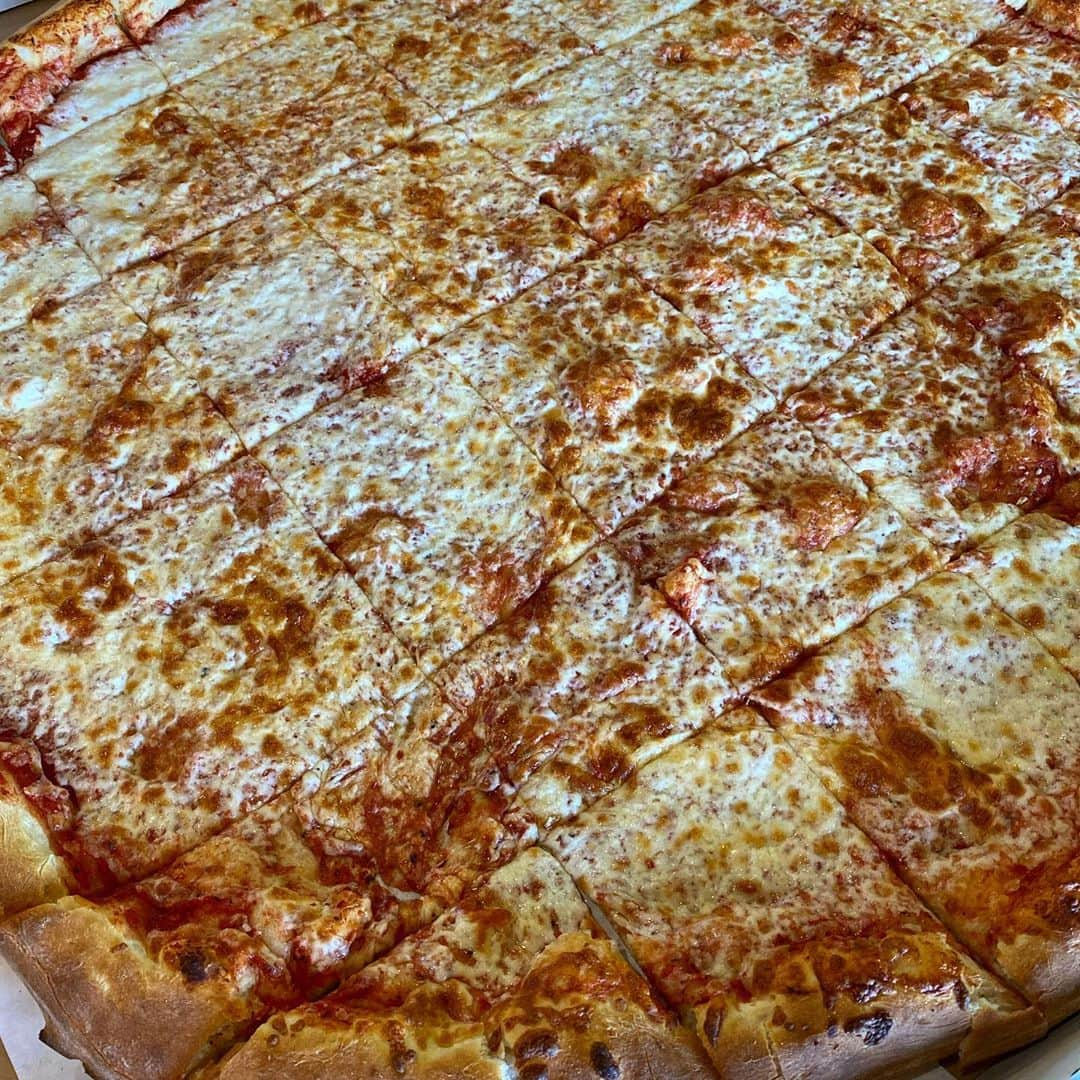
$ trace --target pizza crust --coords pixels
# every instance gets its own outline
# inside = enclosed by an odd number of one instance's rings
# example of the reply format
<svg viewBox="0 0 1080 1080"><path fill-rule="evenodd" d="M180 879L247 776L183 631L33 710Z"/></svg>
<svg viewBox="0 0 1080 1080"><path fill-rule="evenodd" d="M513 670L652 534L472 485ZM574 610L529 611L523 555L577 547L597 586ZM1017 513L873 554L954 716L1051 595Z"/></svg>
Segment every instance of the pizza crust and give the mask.
<svg viewBox="0 0 1080 1080"><path fill-rule="evenodd" d="M226 1000L218 999L211 988L192 987L178 974L168 974L146 956L140 944L89 902L71 897L48 906L32 909L0 925L0 953L16 970L39 1003L47 1019L42 1038L61 1054L82 1060L98 1080L167 1080L210 1058L237 1033Z"/></svg>
<svg viewBox="0 0 1080 1080"><path fill-rule="evenodd" d="M12 790L0 770L0 917L9 912L16 912L63 897L74 882L62 858L54 851L47 832L18 789Z"/></svg>

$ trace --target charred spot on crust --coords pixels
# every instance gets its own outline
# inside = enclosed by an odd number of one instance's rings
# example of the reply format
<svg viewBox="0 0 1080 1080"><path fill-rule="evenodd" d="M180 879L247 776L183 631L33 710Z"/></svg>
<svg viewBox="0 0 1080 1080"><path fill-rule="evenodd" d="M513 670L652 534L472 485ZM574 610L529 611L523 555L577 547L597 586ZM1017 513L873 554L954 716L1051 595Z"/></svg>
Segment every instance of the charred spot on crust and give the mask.
<svg viewBox="0 0 1080 1080"><path fill-rule="evenodd" d="M211 976L206 956L198 950L190 949L180 954L178 958L178 968L185 979L191 983L200 983L206 980Z"/></svg>
<svg viewBox="0 0 1080 1080"><path fill-rule="evenodd" d="M595 1073L603 1080L619 1080L620 1070L608 1047L603 1042L594 1042L590 1049L590 1062Z"/></svg>
<svg viewBox="0 0 1080 1080"><path fill-rule="evenodd" d="M845 1032L859 1036L867 1046L875 1046L883 1042L890 1032L893 1025L893 1019L887 1012L879 1011L868 1016L853 1019L845 1023L844 1028Z"/></svg>

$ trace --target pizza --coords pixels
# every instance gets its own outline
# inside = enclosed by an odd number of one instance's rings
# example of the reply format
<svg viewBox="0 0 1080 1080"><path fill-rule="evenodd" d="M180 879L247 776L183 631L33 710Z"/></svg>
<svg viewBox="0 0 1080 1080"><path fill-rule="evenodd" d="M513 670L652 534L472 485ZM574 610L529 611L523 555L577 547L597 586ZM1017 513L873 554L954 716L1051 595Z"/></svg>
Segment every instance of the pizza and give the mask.
<svg viewBox="0 0 1080 1080"><path fill-rule="evenodd" d="M964 1076L1037 1039L1080 1008L1080 22L1065 0L219 0L67 0L0 46L0 956L41 1005L45 1041L99 1080L783 1080L911 1077L940 1063Z"/></svg>

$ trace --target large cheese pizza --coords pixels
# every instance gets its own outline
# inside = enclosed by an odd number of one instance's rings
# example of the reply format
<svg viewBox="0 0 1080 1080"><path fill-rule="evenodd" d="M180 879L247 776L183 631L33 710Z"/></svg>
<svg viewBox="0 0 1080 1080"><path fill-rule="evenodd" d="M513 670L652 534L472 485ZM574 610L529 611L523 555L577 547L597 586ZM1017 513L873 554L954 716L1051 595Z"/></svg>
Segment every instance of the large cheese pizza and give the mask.
<svg viewBox="0 0 1080 1080"><path fill-rule="evenodd" d="M1080 1L962 0L70 0L0 47L0 950L42 1005L46 1041L103 1080L811 1080L910 1076L939 1062L970 1071L1040 1036L1080 1007Z"/></svg>

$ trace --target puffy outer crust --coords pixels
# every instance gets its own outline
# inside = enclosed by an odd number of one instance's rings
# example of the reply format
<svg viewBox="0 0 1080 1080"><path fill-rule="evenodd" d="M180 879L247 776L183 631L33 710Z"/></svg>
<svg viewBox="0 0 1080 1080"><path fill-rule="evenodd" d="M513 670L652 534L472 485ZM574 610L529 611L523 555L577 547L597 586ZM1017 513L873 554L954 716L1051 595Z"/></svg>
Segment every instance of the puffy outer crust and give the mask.
<svg viewBox="0 0 1080 1080"><path fill-rule="evenodd" d="M1037 22L1080 39L1080 0L1031 0L1027 8L1027 14Z"/></svg>
<svg viewBox="0 0 1080 1080"><path fill-rule="evenodd" d="M19 793L6 790L3 775L0 771L0 916L60 898L67 893L70 879L66 864L52 849L46 830Z"/></svg>
<svg viewBox="0 0 1080 1080"><path fill-rule="evenodd" d="M154 26L175 10L185 5L185 0L114 0L115 6L129 34L137 41L144 41Z"/></svg>
<svg viewBox="0 0 1080 1080"><path fill-rule="evenodd" d="M97 1080L164 1080L183 1074L226 1046L238 1034L223 1002L216 1000L213 990L185 985L183 977L160 969L145 952L101 911L82 899L70 898L29 910L0 925L0 953L11 963L40 1004L47 1020L42 1039L63 1055L81 1059Z"/></svg>
<svg viewBox="0 0 1080 1080"><path fill-rule="evenodd" d="M334 1077L370 1080L510 1080L511 1074L506 1064L487 1055L482 1036L443 1048L434 1046L402 1068L400 1060L394 1058L387 1043L357 1039L354 1031L347 1026L329 1027L310 1025L280 1037L270 1023L266 1024L245 1044L221 1065L217 1080L326 1080Z"/></svg>
<svg viewBox="0 0 1080 1080"><path fill-rule="evenodd" d="M1035 995L1038 1006L1045 1015L1050 1026L1058 1023L1080 1008L1080 929L1069 934L1063 934L1050 941L1043 937L1021 934L1008 944L998 945L997 957L1003 969L1026 973L1025 990L1029 995Z"/></svg>

